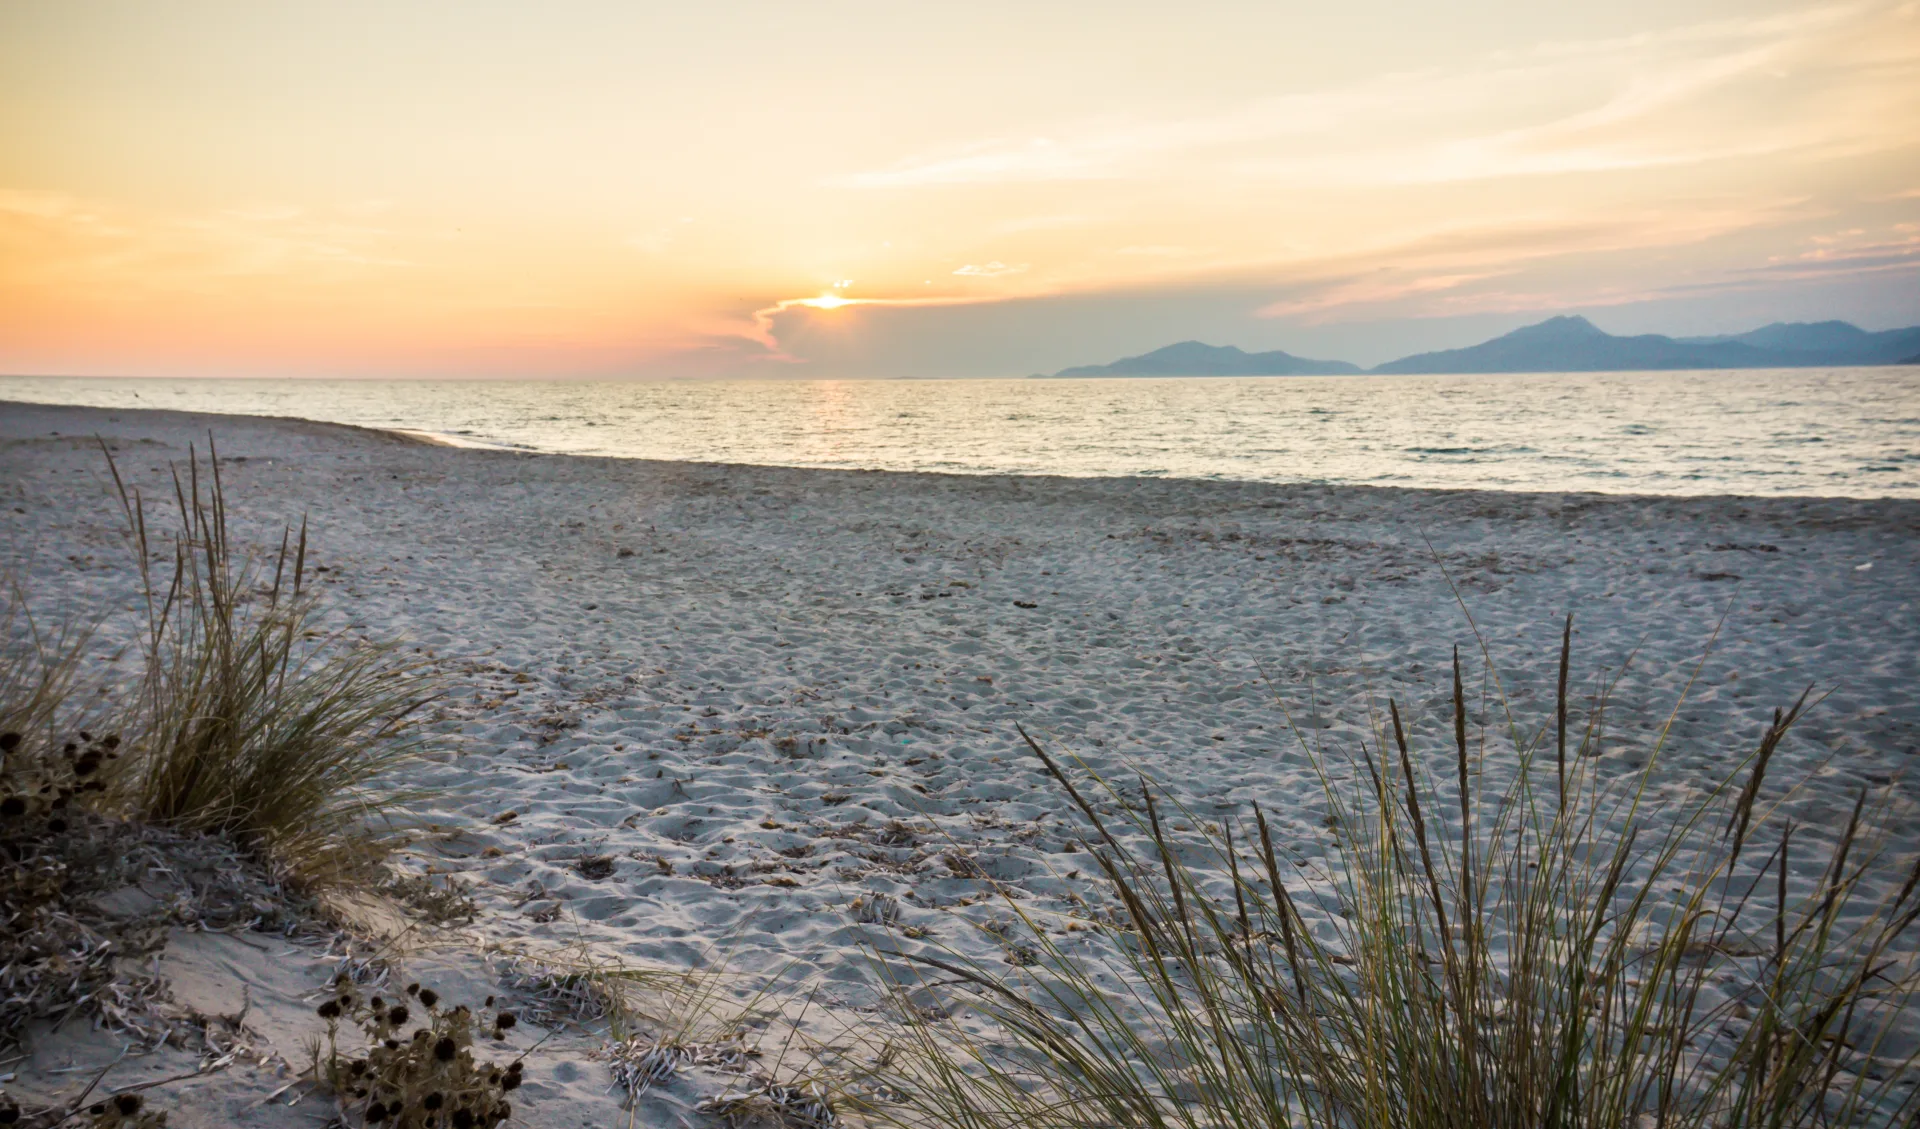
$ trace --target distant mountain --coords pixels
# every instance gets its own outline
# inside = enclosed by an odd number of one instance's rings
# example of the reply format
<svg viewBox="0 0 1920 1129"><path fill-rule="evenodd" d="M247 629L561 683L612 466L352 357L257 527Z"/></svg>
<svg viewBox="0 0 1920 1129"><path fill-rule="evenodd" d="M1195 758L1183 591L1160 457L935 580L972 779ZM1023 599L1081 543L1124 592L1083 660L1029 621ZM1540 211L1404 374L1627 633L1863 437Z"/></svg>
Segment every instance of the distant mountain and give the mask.
<svg viewBox="0 0 1920 1129"><path fill-rule="evenodd" d="M1920 347L1920 327L1871 333L1843 322L1773 324L1745 334L1720 337L1673 338L1660 335L1616 336L1604 332L1581 316L1559 316L1471 347L1419 354L1376 367L1379 373L1465 373L1614 371L1788 367L1889 364Z"/></svg>
<svg viewBox="0 0 1920 1129"><path fill-rule="evenodd" d="M1458 373L1583 372L1920 364L1920 326L1877 332L1866 331L1845 322L1775 323L1738 335L1675 338L1661 335L1614 336L1579 316L1556 316L1471 347L1416 354L1366 370L1345 362L1301 358L1281 351L1247 353L1238 348L1187 341L1108 364L1072 367L1053 374L1058 377L1292 375Z"/></svg>
<svg viewBox="0 0 1920 1129"><path fill-rule="evenodd" d="M1920 327L1870 333L1842 320L1816 323L1774 323L1744 334L1715 337L1689 337L1676 340L1691 344L1739 343L1808 357L1807 364L1859 364L1863 365L1901 363L1900 359L1920 348Z"/></svg>
<svg viewBox="0 0 1920 1129"><path fill-rule="evenodd" d="M1070 367L1053 375L1057 377L1307 375L1356 374L1365 371L1348 362L1316 360L1297 357L1282 351L1248 353L1234 346L1212 346L1196 341L1185 341L1143 355L1124 358L1110 364Z"/></svg>
<svg viewBox="0 0 1920 1129"><path fill-rule="evenodd" d="M1774 352L1739 342L1706 344L1681 342L1659 335L1617 337L1606 333L1581 316L1559 316L1471 347L1418 354L1376 367L1375 373L1472 373L1602 371L1765 367L1778 363Z"/></svg>

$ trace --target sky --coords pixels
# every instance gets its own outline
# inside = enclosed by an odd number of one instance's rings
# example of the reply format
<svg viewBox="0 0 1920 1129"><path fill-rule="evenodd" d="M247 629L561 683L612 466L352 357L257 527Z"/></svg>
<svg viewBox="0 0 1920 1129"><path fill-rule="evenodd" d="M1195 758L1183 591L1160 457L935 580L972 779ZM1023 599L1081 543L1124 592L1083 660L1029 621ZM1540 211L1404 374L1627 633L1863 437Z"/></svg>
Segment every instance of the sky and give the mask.
<svg viewBox="0 0 1920 1129"><path fill-rule="evenodd" d="M1007 377L1109 360L1187 338L1372 364L1420 350L1461 346L1556 313L1582 313L1610 332L1736 333L1770 321L1842 318L1873 329L1920 323L1920 1L1622 0L1585 6L1506 0L1189 3L584 1L294 4L12 0L0 7L0 373L59 375L414 377Z"/></svg>

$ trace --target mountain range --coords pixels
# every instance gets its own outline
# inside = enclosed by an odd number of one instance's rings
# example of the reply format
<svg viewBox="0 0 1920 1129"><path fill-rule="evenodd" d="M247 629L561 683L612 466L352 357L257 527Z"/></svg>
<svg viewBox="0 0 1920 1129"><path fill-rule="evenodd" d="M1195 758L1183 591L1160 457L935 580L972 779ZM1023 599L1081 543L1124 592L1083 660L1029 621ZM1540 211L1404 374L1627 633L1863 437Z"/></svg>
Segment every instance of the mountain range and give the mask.
<svg viewBox="0 0 1920 1129"><path fill-rule="evenodd" d="M1556 316L1471 347L1415 354L1367 370L1347 362L1301 358L1281 351L1247 353L1238 348L1187 341L1104 365L1075 366L1053 374L1057 377L1291 375L1534 372L1573 372L1881 365L1920 363L1920 326L1877 332L1864 331L1846 322L1774 323L1744 334L1678 338L1659 335L1618 336L1606 333L1581 316Z"/></svg>
<svg viewBox="0 0 1920 1129"><path fill-rule="evenodd" d="M1298 357L1282 351L1248 353L1234 346L1212 346L1196 341L1185 341L1140 356L1125 358L1107 365L1079 366L1062 370L1054 375L1059 377L1204 375L1208 376L1356 374L1366 370L1347 362L1316 360Z"/></svg>

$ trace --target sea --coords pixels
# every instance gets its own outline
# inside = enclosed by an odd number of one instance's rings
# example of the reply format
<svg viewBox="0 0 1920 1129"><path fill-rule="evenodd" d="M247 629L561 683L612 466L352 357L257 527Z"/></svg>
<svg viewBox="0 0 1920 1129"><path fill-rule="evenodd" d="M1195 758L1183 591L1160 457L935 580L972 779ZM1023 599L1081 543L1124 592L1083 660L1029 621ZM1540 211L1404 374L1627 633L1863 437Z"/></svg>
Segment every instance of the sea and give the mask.
<svg viewBox="0 0 1920 1129"><path fill-rule="evenodd" d="M963 474L1133 476L1446 488L1691 495L1781 495L1920 498L1920 367L1626 373L1113 379L619 381L131 379L0 377L0 400L291 417L424 433L458 444L585 456Z"/></svg>

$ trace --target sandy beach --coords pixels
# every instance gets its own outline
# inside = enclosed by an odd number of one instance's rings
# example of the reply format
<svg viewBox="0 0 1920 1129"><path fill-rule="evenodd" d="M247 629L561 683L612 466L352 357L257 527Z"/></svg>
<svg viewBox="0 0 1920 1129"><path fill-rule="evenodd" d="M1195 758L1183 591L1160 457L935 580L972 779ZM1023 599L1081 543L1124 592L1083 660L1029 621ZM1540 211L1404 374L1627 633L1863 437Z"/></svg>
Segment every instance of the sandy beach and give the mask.
<svg viewBox="0 0 1920 1129"><path fill-rule="evenodd" d="M1675 498L831 471L549 456L433 445L396 435L298 421L0 404L0 571L22 585L41 620L90 616L131 601L132 569L96 434L149 499L169 499L168 468L214 431L238 528L263 545L306 514L328 615L373 639L397 639L445 673L450 690L427 717L432 752L396 784L423 790L424 833L398 865L469 882L482 913L471 932L499 944L596 944L640 963L688 966L712 962L816 985L823 1008L873 1004L863 910L878 893L897 899L898 942L993 957L1008 892L1031 913L1073 915L1092 892L1065 796L1044 777L1017 730L1117 781L1147 773L1197 820L1246 819L1256 801L1276 818L1276 839L1305 867L1332 849L1304 742L1353 749L1392 696L1422 735L1445 725L1450 648L1490 653L1506 698L1534 726L1549 716L1562 616L1574 614L1574 676L1583 695L1609 677L1617 729L1602 756L1623 774L1639 766L1680 695L1660 778L1663 789L1697 789L1754 746L1771 714L1811 683L1825 698L1782 748L1776 780L1818 773L1793 803L1812 850L1832 840L1861 787L1904 811L1920 746L1920 502L1822 499ZM1475 725L1499 724L1495 683L1476 672ZM580 1067L579 1101L607 1087Z"/></svg>

